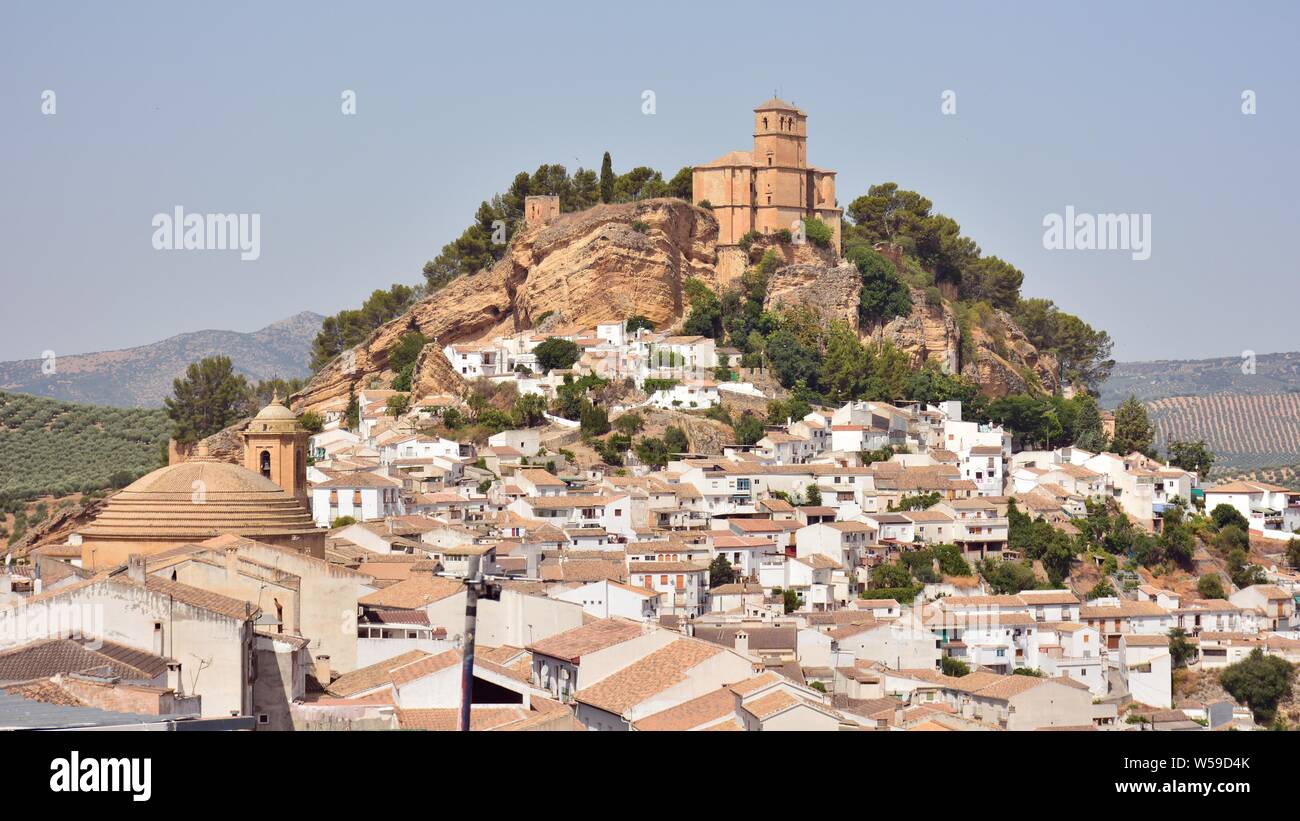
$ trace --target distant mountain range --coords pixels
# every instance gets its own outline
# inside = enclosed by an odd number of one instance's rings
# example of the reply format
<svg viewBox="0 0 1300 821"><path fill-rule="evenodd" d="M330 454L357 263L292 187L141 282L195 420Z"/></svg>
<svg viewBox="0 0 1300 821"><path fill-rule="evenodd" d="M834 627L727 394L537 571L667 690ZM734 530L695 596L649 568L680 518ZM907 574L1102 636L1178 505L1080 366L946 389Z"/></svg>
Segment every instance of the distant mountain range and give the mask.
<svg viewBox="0 0 1300 821"><path fill-rule="evenodd" d="M121 407L158 407L172 391L172 380L183 375L188 364L208 356L229 355L235 368L252 382L277 377L288 379L311 376L308 365L312 343L324 318L312 312L302 312L253 332L247 333L217 330L207 330L181 334L154 343L122 350L57 356L53 374L43 373L41 359L0 362L0 389L88 404Z"/></svg>
<svg viewBox="0 0 1300 821"><path fill-rule="evenodd" d="M1179 396L1203 396L1219 394L1244 395L1282 394L1300 392L1300 352L1255 355L1253 373L1243 372L1244 357L1230 357L1195 360L1164 360L1116 363L1110 377L1102 387L1100 400L1103 407L1114 408L1131 394L1140 400L1147 401Z"/></svg>

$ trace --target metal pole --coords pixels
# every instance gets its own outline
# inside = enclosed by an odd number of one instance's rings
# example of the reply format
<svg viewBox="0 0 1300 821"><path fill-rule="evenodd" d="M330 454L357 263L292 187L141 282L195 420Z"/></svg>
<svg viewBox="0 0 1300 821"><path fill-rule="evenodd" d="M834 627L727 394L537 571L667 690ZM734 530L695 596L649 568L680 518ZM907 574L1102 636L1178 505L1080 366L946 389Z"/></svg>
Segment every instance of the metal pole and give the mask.
<svg viewBox="0 0 1300 821"><path fill-rule="evenodd" d="M460 723L460 730L467 732L471 730L471 704L474 658L477 602L481 583L480 564L480 556L471 554L468 558L468 572L465 580L466 594L465 624L462 651L463 660L462 669Z"/></svg>

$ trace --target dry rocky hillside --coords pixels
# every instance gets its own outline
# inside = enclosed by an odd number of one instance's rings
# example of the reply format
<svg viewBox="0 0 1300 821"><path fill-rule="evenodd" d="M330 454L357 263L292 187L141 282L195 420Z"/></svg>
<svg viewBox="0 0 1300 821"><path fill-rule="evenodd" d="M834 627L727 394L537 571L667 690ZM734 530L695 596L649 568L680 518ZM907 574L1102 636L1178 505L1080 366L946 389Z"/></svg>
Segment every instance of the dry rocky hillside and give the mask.
<svg viewBox="0 0 1300 821"><path fill-rule="evenodd" d="M310 409L391 376L387 352L406 331L417 330L433 341L418 359L412 391L416 399L439 394L461 395L465 385L440 352L444 346L563 322L584 325L640 314L665 329L680 321L687 309L683 288L688 278L696 276L716 289L720 286L716 222L709 211L676 199L655 199L626 204L600 205L585 211L565 214L543 226L524 228L513 238L507 255L489 270L459 278L375 331L367 341L332 361L293 399L296 409ZM1055 360L1034 350L1008 316L1000 312L972 330L973 354L962 363L959 324L948 301L928 305L924 294L914 290L912 313L879 327L856 329L865 337L889 340L920 361L927 358L952 367L961 362L963 373L979 381L990 395L1055 386ZM811 306L827 319L842 319L857 328L858 274L852 265L813 247L782 247L785 264L769 279L769 305L799 303Z"/></svg>

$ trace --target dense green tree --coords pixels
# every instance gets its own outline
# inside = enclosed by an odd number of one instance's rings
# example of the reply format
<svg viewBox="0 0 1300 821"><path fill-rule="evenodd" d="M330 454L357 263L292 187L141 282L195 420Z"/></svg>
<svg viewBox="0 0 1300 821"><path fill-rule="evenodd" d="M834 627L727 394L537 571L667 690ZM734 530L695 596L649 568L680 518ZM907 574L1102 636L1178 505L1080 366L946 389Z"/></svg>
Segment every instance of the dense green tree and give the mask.
<svg viewBox="0 0 1300 821"><path fill-rule="evenodd" d="M670 426L665 430L664 439L664 443L667 449L670 454L681 454L690 452L690 446L688 438L684 431L679 426Z"/></svg>
<svg viewBox="0 0 1300 821"><path fill-rule="evenodd" d="M1154 436L1154 429L1149 420L1145 406L1132 395L1117 407L1115 414L1115 431L1111 448L1120 455L1126 455L1134 451L1149 453Z"/></svg>
<svg viewBox="0 0 1300 821"><path fill-rule="evenodd" d="M814 217L802 219L806 240L819 248L828 248L833 238L832 229L820 219Z"/></svg>
<svg viewBox="0 0 1300 821"><path fill-rule="evenodd" d="M818 385L829 400L837 404L859 399L866 393L872 370L871 355L858 339L857 335L842 321L833 321L828 331L826 351L822 359Z"/></svg>
<svg viewBox="0 0 1300 821"><path fill-rule="evenodd" d="M967 675L971 672L969 666L965 661L948 656L944 656L940 658L941 664L941 671L943 675L953 677L962 677Z"/></svg>
<svg viewBox="0 0 1300 821"><path fill-rule="evenodd" d="M1244 532L1249 529L1249 524L1245 517L1233 506L1222 502L1212 510L1210 515L1216 527L1220 529L1231 525L1239 528Z"/></svg>
<svg viewBox="0 0 1300 821"><path fill-rule="evenodd" d="M723 585L732 584L736 579L736 574L731 564L723 555L718 554L709 567L709 582L712 589Z"/></svg>
<svg viewBox="0 0 1300 821"><path fill-rule="evenodd" d="M1280 700L1290 692L1295 675L1295 667L1280 657L1267 655L1259 648L1255 648L1247 658L1222 670L1219 677L1221 685L1234 699L1249 706L1257 722L1267 723L1273 720Z"/></svg>
<svg viewBox="0 0 1300 821"><path fill-rule="evenodd" d="M602 408L587 400L583 400L580 407L580 430L583 435L592 436L599 436L609 432L610 428L607 412Z"/></svg>
<svg viewBox="0 0 1300 821"><path fill-rule="evenodd" d="M614 427L623 433L630 436L639 433L644 427L644 417L639 413L632 411L623 414L613 421Z"/></svg>
<svg viewBox="0 0 1300 821"><path fill-rule="evenodd" d="M1075 396L1076 411L1072 428L1073 446L1093 452L1100 452L1106 449L1107 444L1099 407L1095 398L1085 393Z"/></svg>
<svg viewBox="0 0 1300 821"><path fill-rule="evenodd" d="M757 416L750 411L745 411L734 419L733 431L737 444L747 446L755 444L765 433L762 423Z"/></svg>
<svg viewBox="0 0 1300 821"><path fill-rule="evenodd" d="M1182 469L1196 472L1201 479L1207 476L1214 462L1214 455L1208 449L1204 440L1190 441L1175 440L1169 443L1167 450L1169 463Z"/></svg>
<svg viewBox="0 0 1300 821"><path fill-rule="evenodd" d="M1027 560L1023 561L995 560L980 561L979 572L997 595L1017 594L1023 590L1036 588L1037 584L1031 564Z"/></svg>
<svg viewBox="0 0 1300 821"><path fill-rule="evenodd" d="M318 371L343 352L365 341L376 328L401 314L421 296L421 289L394 283L388 290L379 289L372 292L360 309L345 310L323 320L321 328L313 342L310 367L314 371Z"/></svg>
<svg viewBox="0 0 1300 821"><path fill-rule="evenodd" d="M639 329L644 328L650 331L655 331L655 324L646 317L641 315L633 315L626 320L625 327L626 334L632 335Z"/></svg>
<svg viewBox="0 0 1300 821"><path fill-rule="evenodd" d="M821 506L823 500L821 490L815 483L809 483L805 490L805 500L807 505L814 506Z"/></svg>
<svg viewBox="0 0 1300 821"><path fill-rule="evenodd" d="M322 431L324 426L324 421L320 414L313 411L307 411L299 416L299 423L301 427L311 433L318 433Z"/></svg>
<svg viewBox="0 0 1300 821"><path fill-rule="evenodd" d="M639 461L648 466L660 468L665 467L671 457L668 448L663 439L652 437L644 437L636 441L635 452Z"/></svg>
<svg viewBox="0 0 1300 821"><path fill-rule="evenodd" d="M690 202L693 194L693 170L689 165L680 169L668 183L668 195L680 199Z"/></svg>
<svg viewBox="0 0 1300 821"><path fill-rule="evenodd" d="M908 314L911 309L911 299L908 289L899 278L893 264L874 250L859 248L846 255L858 268L861 279L861 287L858 307L860 323L865 327L888 320L893 317Z"/></svg>
<svg viewBox="0 0 1300 821"><path fill-rule="evenodd" d="M788 399L772 399L767 406L767 417L766 421L768 425L783 425L790 421L800 421L812 411L810 404L804 400L793 396Z"/></svg>
<svg viewBox="0 0 1300 821"><path fill-rule="evenodd" d="M607 151L603 155L600 173L599 186L601 202L609 203L614 201L614 188L616 180L616 176L613 172L611 154Z"/></svg>
<svg viewBox="0 0 1300 821"><path fill-rule="evenodd" d="M1010 310L1016 306L1023 280L1023 273L1008 263L996 257L983 257L972 261L962 273L959 292L962 299L987 302L995 307Z"/></svg>
<svg viewBox="0 0 1300 821"><path fill-rule="evenodd" d="M766 346L767 357L774 376L783 387L790 388L801 381L808 385L816 385L819 377L820 359L818 349L805 346L791 330L782 329L775 332L768 338Z"/></svg>
<svg viewBox="0 0 1300 821"><path fill-rule="evenodd" d="M1266 583L1267 579L1264 570L1258 565L1250 563L1247 551L1241 548L1235 548L1228 554L1227 565L1233 584L1240 588L1248 587L1253 585Z"/></svg>
<svg viewBox="0 0 1300 821"><path fill-rule="evenodd" d="M1169 651L1175 667L1184 667L1189 660L1194 657L1196 650L1195 646L1189 641L1185 629L1176 626L1168 632L1169 641Z"/></svg>
<svg viewBox="0 0 1300 821"><path fill-rule="evenodd" d="M892 562L878 565L871 571L869 589L891 589L908 587L913 583L912 575L908 568L902 562Z"/></svg>
<svg viewBox="0 0 1300 821"><path fill-rule="evenodd" d="M512 423L519 428L526 428L543 426L547 423L546 416L546 401L544 397L538 394L522 394L515 401L511 411Z"/></svg>
<svg viewBox="0 0 1300 821"><path fill-rule="evenodd" d="M410 398L409 394L401 393L390 395L386 401L386 410L389 415L393 417L398 417L406 414L410 408Z"/></svg>
<svg viewBox="0 0 1300 821"><path fill-rule="evenodd" d="M1202 576L1198 581L1197 585L1198 595L1203 599L1226 599L1227 597L1222 581L1219 575L1216 573Z"/></svg>
<svg viewBox="0 0 1300 821"><path fill-rule="evenodd" d="M1087 600L1093 600L1101 598L1112 598L1117 596L1115 589L1108 577L1102 577L1093 587L1087 595Z"/></svg>
<svg viewBox="0 0 1300 821"><path fill-rule="evenodd" d="M549 337L534 348L533 352L539 367L545 374L556 369L564 369L571 368L581 355L581 351L575 342L557 337Z"/></svg>
<svg viewBox="0 0 1300 821"><path fill-rule="evenodd" d="M188 365L185 377L173 381L173 396L163 400L167 414L173 423L173 437L179 443L188 445L217 432L253 412L249 386L244 376L235 373L230 358L225 356L213 356Z"/></svg>
<svg viewBox="0 0 1300 821"><path fill-rule="evenodd" d="M698 335L716 339L722 335L722 307L719 298L702 280L693 277L688 279L685 285L685 293L690 310L683 325L683 333L687 335Z"/></svg>

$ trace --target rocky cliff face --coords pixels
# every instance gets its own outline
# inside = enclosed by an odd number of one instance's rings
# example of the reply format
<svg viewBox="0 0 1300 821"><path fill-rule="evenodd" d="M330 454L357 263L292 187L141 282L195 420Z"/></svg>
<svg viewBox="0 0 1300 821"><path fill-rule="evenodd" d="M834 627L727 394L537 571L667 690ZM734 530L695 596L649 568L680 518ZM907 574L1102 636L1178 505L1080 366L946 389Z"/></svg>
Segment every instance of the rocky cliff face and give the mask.
<svg viewBox="0 0 1300 821"><path fill-rule="evenodd" d="M459 395L465 385L439 351L446 345L532 328L548 312L563 322L587 325L640 313L663 328L682 316L684 282L693 275L715 285L717 223L707 211L675 199L659 199L627 204L603 205L578 213L565 214L543 226L525 228L513 238L507 255L489 270L460 278L413 306L407 313L379 328L366 342L327 365L294 400L296 409L310 408L366 385L373 376L388 376L388 351L403 333L416 329L435 342L422 354L412 392L417 398L444 393Z"/></svg>
<svg viewBox="0 0 1300 821"><path fill-rule="evenodd" d="M447 345L535 328L549 329L562 324L591 325L640 314L664 329L678 322L685 312L684 283L693 275L718 288L718 267L717 224L708 211L672 198L603 206L563 215L545 225L522 229L513 239L505 257L489 270L460 278L415 305L402 316L380 327L369 339L324 368L294 400L296 410L313 408L367 386L373 378L389 379L388 350L408 330L418 330L432 341L419 358L412 392L416 400L440 394L462 395L466 385L440 351ZM983 318L963 359L960 326L946 298L930 305L922 291L913 289L911 314L878 326L858 328L857 306L860 283L856 267L812 246L775 245L785 264L769 277L768 305L807 304L828 320L843 320L867 339L887 340L912 355L916 364L928 359L976 379L994 396L1041 386L1049 391L1055 387L1055 361L1038 353L1004 312ZM768 246L760 241L747 255L753 264Z"/></svg>

